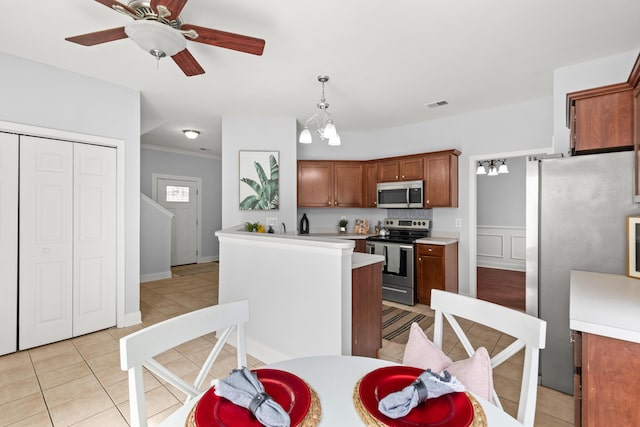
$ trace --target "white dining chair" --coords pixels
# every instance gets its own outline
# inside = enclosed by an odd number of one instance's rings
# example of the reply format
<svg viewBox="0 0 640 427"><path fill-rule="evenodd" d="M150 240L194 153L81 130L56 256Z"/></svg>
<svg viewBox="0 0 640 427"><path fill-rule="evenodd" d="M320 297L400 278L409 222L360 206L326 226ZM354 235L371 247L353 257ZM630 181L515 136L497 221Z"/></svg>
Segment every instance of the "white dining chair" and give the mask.
<svg viewBox="0 0 640 427"><path fill-rule="evenodd" d="M491 357L491 364L492 370L507 360L524 348L524 362L522 374L522 381L518 406L517 421L527 427L533 427L536 407L539 361L539 351L545 347L546 329L545 321L519 311L474 298L440 290L432 290L431 297L431 308L435 311L434 332L434 344L442 349L444 318L450 325L469 356L473 355L475 351L466 334L454 316L463 318L476 323L481 324L515 338L514 342L498 353ZM502 405L494 389L492 402L502 410Z"/></svg>
<svg viewBox="0 0 640 427"><path fill-rule="evenodd" d="M120 339L120 351L121 369L128 372L130 407L130 425L138 427L147 427L147 421L143 375L143 367L176 387L186 394L186 402L200 394L200 388L206 376L232 333L236 331L237 368L246 367L246 348L245 325L249 317L249 307L247 299L235 302L216 305L171 318L133 333ZM188 383L155 360L154 357L179 345L217 331L216 342L192 385Z"/></svg>

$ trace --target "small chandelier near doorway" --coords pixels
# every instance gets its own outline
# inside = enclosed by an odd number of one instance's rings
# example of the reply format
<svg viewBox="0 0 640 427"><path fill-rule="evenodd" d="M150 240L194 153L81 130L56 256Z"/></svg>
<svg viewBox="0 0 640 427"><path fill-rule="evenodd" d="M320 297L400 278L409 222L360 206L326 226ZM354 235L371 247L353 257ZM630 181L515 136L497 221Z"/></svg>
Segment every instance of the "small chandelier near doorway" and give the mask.
<svg viewBox="0 0 640 427"><path fill-rule="evenodd" d="M305 121L304 128L301 132L299 138L299 143L308 144L312 143L312 135L308 125L312 124L315 125L321 140L328 140L328 145L337 146L341 145L341 140L338 134L330 113L327 110L329 106L325 99L324 92L324 85L329 80L329 76L318 76L318 81L320 81L322 85L322 96L320 102L316 105L321 111L321 113L316 113ZM321 123L318 119L319 114L322 114Z"/></svg>
<svg viewBox="0 0 640 427"><path fill-rule="evenodd" d="M505 174L509 173L507 165L505 159L494 159L492 160L479 161L477 170L475 175L481 175L486 174L489 176L495 176L499 174ZM488 172L486 171L488 166Z"/></svg>

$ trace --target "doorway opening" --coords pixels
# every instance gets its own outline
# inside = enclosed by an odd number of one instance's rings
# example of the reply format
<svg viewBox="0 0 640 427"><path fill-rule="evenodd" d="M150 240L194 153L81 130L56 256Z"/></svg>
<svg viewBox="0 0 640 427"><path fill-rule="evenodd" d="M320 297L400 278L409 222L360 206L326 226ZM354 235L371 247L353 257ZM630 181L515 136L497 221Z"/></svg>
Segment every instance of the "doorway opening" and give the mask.
<svg viewBox="0 0 640 427"><path fill-rule="evenodd" d="M525 161L527 156L551 152L551 148L546 148L513 152L501 153L492 153L470 156L469 161L469 244L469 291L471 296L483 299L497 295L503 294L498 301L493 301L507 306L515 304L513 298L522 291L519 287L526 288L525 283L521 281L526 270L526 230L527 226L524 203L527 190L526 179L521 179L518 188L523 197L521 209L519 215L525 216L518 219L518 226L504 227L492 224L478 224L478 207L481 202L478 195L478 181L476 173L479 162L491 159L506 159L508 164L511 160L521 159ZM489 284L498 281L510 282L506 289L484 289L479 294L478 287L479 278ZM479 245L482 249L481 254L485 255L479 270L478 265ZM504 262L503 258L509 258L501 269L497 261ZM508 289L509 287L519 289L514 292ZM526 178L526 166L523 172ZM525 293L525 308L526 306L526 291ZM519 308L521 303L517 302Z"/></svg>
<svg viewBox="0 0 640 427"><path fill-rule="evenodd" d="M152 174L152 196L155 201L173 214L171 237L171 266L194 264L199 262L201 250L201 235L200 231L201 217L201 178L156 174Z"/></svg>

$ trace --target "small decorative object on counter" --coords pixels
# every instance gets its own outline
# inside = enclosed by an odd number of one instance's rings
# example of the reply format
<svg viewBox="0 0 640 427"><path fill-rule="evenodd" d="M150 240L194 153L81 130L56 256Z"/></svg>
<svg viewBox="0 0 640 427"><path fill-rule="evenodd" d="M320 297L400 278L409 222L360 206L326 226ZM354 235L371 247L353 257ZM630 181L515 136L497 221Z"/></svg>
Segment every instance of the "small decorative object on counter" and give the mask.
<svg viewBox="0 0 640 427"><path fill-rule="evenodd" d="M245 225L245 231L252 232L265 233L265 229L263 225L259 222L254 223L246 222Z"/></svg>
<svg viewBox="0 0 640 427"><path fill-rule="evenodd" d="M346 228L348 224L348 220L346 218L342 217L339 222L339 230L341 233L345 233L346 232Z"/></svg>
<svg viewBox="0 0 640 427"><path fill-rule="evenodd" d="M309 221L306 215L306 213L304 213L301 220L300 219L299 233L302 234L309 234Z"/></svg>
<svg viewBox="0 0 640 427"><path fill-rule="evenodd" d="M267 233L273 234L274 232L274 231L271 225L269 225L269 227L267 231Z"/></svg>
<svg viewBox="0 0 640 427"><path fill-rule="evenodd" d="M368 220L364 219L356 219L355 222L354 233L357 234L368 234L369 232L369 225Z"/></svg>

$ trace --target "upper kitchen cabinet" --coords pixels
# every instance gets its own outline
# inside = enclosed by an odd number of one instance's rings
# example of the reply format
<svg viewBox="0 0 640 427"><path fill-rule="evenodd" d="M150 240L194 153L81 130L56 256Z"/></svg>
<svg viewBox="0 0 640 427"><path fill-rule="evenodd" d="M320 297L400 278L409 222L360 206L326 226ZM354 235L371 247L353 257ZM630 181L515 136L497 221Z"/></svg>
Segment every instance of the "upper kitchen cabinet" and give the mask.
<svg viewBox="0 0 640 427"><path fill-rule="evenodd" d="M570 130L570 146L572 155L586 154L633 149L633 90L625 83L621 83L567 94L568 112L568 126Z"/></svg>
<svg viewBox="0 0 640 427"><path fill-rule="evenodd" d="M364 207L371 208L377 208L377 189L378 165L377 161L369 161L364 163Z"/></svg>
<svg viewBox="0 0 640 427"><path fill-rule="evenodd" d="M639 56L627 81L626 82L588 89L567 94L567 126L570 130L570 148L573 155L629 150L634 149L634 125L637 121L634 111L634 93L637 94L638 80Z"/></svg>
<svg viewBox="0 0 640 427"><path fill-rule="evenodd" d="M405 157L386 159L382 159L378 161L378 182L408 181L413 180L421 180L422 178L423 161L421 157L409 156L411 157Z"/></svg>
<svg viewBox="0 0 640 427"><path fill-rule="evenodd" d="M333 207L333 164L329 161L298 161L298 176L297 201L299 207Z"/></svg>
<svg viewBox="0 0 640 427"><path fill-rule="evenodd" d="M298 165L298 207L363 207L363 169L362 162L356 161L307 161L299 160Z"/></svg>
<svg viewBox="0 0 640 427"><path fill-rule="evenodd" d="M423 159L424 169L423 173L424 183L424 208L445 207L458 207L458 158L461 152L457 150L446 150L448 151L436 152L425 155Z"/></svg>

